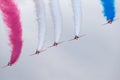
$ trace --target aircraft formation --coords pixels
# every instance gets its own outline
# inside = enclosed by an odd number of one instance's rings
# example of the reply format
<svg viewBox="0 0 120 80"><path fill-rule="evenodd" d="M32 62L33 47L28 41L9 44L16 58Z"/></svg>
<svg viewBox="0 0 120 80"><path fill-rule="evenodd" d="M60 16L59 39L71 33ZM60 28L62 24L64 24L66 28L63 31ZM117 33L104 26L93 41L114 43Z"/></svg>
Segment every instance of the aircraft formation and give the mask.
<svg viewBox="0 0 120 80"><path fill-rule="evenodd" d="M82 14L81 7L81 0L70 0L72 1L72 5L74 16L74 25L75 31L73 39L71 39L64 41L60 41L62 30L62 16L59 3L59 0L50 0L50 6L54 24L55 29L55 36L54 43L50 46L46 47L48 48L43 49L44 47L45 38L46 28L46 23L45 4L44 0L35 0L33 1L35 6L34 7L36 11L37 20L38 26L38 35L39 35L38 39L39 39L37 48L34 54L33 54L30 56L34 55L39 54L43 52L52 47L57 46L62 43L70 41L77 40L82 37L86 35L80 35L81 19ZM21 53L23 41L22 38L22 25L20 19L20 11L17 5L14 0L0 0L0 10L2 13L3 19L6 25L10 31L9 34L9 39L11 44L11 48L12 48L10 60L6 66L12 66L18 59ZM108 24L112 24L112 22L117 20L119 19L115 19L116 14L115 7L115 0L100 0L103 7L103 14L107 22L108 23L102 24L104 25Z"/></svg>

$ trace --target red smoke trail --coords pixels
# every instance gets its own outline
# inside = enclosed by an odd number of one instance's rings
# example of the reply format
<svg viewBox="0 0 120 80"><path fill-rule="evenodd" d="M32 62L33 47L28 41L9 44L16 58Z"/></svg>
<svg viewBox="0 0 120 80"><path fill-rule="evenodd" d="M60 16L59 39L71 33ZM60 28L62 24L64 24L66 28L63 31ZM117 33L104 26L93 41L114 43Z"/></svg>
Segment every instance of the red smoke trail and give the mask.
<svg viewBox="0 0 120 80"><path fill-rule="evenodd" d="M16 5L13 0L0 0L0 8L3 14L3 16L4 22L5 22L9 29L9 36L12 49L10 63L9 61L8 66L12 65L13 64L17 61L20 55L22 47L22 32L20 18L19 11Z"/></svg>

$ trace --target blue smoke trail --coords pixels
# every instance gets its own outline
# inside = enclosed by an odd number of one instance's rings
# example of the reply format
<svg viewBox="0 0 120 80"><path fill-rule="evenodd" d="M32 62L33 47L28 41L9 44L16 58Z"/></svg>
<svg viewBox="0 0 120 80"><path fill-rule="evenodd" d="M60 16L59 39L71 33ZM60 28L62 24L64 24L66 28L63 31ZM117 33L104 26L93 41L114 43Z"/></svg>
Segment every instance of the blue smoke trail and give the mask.
<svg viewBox="0 0 120 80"><path fill-rule="evenodd" d="M101 0L104 10L103 9L104 16L105 16L107 21L110 20L114 20L115 16L115 0Z"/></svg>

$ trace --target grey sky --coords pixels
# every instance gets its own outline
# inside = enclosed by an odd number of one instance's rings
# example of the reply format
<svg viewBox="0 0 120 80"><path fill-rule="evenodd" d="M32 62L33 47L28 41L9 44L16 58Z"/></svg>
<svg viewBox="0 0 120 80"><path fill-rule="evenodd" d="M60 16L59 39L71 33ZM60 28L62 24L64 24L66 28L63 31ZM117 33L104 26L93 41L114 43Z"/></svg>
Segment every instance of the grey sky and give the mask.
<svg viewBox="0 0 120 80"><path fill-rule="evenodd" d="M35 12L33 0L15 0L18 4L21 11L21 19L23 27L23 37L24 43L22 53L17 63L13 66L8 68L2 69L0 67L0 76L0 80L50 80L120 80L120 34L120 25L119 27L120 20L114 22L110 25L102 26L102 24L106 22L104 17L103 16L102 11L102 7L100 4L100 0L82 0L82 18L83 20L81 30L81 34L86 34L88 35L82 38L77 41L70 42L62 44L60 46L52 48L43 53L38 56L34 56L30 57L29 55L35 52L35 51L37 47L37 40L38 42L37 35L37 29L38 29ZM63 18L63 32L61 40L71 39L74 35L73 16L71 0L59 0L60 2ZM0 44L0 66L1 67L6 64L9 60L10 56L10 48L8 44L9 43L8 38L7 28L2 20L2 16L0 14L0 37L1 35ZM47 31L45 47L53 43L54 37L54 29L51 15L49 5L49 0L45 0L47 19ZM120 6L119 8L120 1L116 0L117 15L116 18L120 18Z"/></svg>

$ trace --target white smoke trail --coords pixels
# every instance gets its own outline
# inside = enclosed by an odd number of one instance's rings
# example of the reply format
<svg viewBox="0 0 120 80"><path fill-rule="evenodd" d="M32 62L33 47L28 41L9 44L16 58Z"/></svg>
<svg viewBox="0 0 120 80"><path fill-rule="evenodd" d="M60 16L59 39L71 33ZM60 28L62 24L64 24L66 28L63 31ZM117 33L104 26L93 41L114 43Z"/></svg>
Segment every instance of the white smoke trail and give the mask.
<svg viewBox="0 0 120 80"><path fill-rule="evenodd" d="M75 35L78 36L79 36L80 32L81 20L81 0L72 0L73 7L74 17L74 21L75 31Z"/></svg>
<svg viewBox="0 0 120 80"><path fill-rule="evenodd" d="M61 35L62 27L62 18L60 9L59 5L58 0L50 0L50 5L53 18L53 20L55 28L55 42L58 43L60 39Z"/></svg>
<svg viewBox="0 0 120 80"><path fill-rule="evenodd" d="M38 24L39 28L38 26L39 31L38 29L38 34L39 36L38 37L39 41L37 50L39 51L42 50L42 49L44 45L45 38L46 30L46 22L45 17L46 19L45 14L45 7L44 0L34 0L35 4L37 17Z"/></svg>

